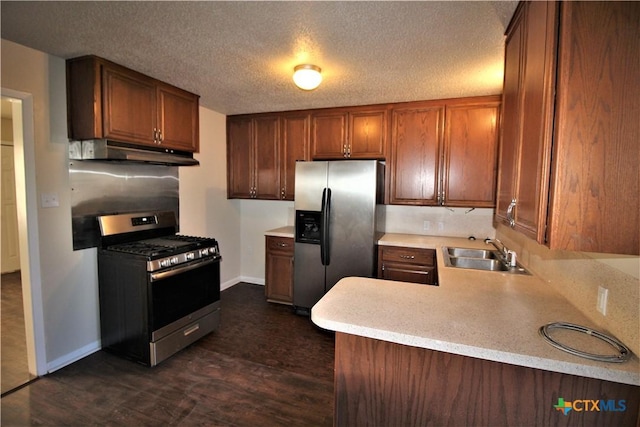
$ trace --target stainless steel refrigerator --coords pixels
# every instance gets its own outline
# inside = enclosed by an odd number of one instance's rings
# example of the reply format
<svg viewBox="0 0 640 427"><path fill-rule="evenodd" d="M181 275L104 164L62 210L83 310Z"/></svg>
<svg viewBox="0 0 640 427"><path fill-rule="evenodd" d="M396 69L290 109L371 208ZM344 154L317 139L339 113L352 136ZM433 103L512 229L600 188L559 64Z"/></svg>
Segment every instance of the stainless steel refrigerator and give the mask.
<svg viewBox="0 0 640 427"><path fill-rule="evenodd" d="M295 233L293 305L298 314L308 314L312 306L332 287L342 278L350 276L375 277L376 206L383 203L384 165L374 160L339 160L330 161L296 162L295 181Z"/></svg>

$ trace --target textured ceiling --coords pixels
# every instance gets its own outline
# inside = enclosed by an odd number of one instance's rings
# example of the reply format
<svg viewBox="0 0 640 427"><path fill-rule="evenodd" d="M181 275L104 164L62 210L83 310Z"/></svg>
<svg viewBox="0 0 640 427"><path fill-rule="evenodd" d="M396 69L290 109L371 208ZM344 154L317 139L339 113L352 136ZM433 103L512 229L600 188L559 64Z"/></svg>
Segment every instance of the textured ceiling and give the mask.
<svg viewBox="0 0 640 427"><path fill-rule="evenodd" d="M133 2L22 2L1 1L1 37L63 58L94 54L201 95L201 105L224 114L247 113L496 94L501 93L505 30L518 1L472 2L450 1L291 2L155 2L151 1ZM312 63L322 68L324 80L318 89L308 92L295 88L291 78L293 67L300 63Z"/></svg>

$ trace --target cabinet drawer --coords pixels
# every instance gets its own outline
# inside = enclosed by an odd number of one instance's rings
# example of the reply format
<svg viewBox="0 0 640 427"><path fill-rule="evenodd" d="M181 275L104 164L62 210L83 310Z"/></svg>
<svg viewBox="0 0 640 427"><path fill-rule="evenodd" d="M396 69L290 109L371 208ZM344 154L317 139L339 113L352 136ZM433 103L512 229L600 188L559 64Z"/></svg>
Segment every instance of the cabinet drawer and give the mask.
<svg viewBox="0 0 640 427"><path fill-rule="evenodd" d="M292 238L283 237L267 236L267 251L274 251L285 252L293 254L294 250L294 239Z"/></svg>
<svg viewBox="0 0 640 427"><path fill-rule="evenodd" d="M381 271L380 279L416 283L430 285L434 285L437 283L435 267L418 267L399 264L383 264Z"/></svg>
<svg viewBox="0 0 640 427"><path fill-rule="evenodd" d="M399 262L404 264L419 265L424 265L435 266L435 250L429 249L408 248L400 247L381 247L380 248L381 255L380 260L382 262Z"/></svg>

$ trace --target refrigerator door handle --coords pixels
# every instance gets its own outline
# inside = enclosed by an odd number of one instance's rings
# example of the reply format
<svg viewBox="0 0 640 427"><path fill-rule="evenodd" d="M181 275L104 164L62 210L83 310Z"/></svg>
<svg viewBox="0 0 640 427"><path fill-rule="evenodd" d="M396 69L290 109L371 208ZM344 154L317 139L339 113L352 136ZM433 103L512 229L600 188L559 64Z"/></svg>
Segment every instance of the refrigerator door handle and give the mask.
<svg viewBox="0 0 640 427"><path fill-rule="evenodd" d="M330 246L329 244L330 228L331 194L331 189L326 187L323 191L321 213L321 224L320 249L322 265L326 266L330 264Z"/></svg>

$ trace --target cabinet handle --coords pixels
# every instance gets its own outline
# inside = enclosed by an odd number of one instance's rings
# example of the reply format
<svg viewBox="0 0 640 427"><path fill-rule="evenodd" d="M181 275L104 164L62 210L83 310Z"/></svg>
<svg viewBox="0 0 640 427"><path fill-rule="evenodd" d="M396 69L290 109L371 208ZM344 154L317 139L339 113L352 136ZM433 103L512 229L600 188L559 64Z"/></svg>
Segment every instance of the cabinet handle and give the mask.
<svg viewBox="0 0 640 427"><path fill-rule="evenodd" d="M286 193L284 186L281 190L281 198L284 199L285 199Z"/></svg>
<svg viewBox="0 0 640 427"><path fill-rule="evenodd" d="M513 228L515 227L515 221L513 217L513 209L515 208L516 204L516 199L514 198L509 205L507 209L506 215L507 219L509 222L510 227Z"/></svg>
<svg viewBox="0 0 640 427"><path fill-rule="evenodd" d="M347 158L348 157L347 152L347 146L345 143L343 146L343 157Z"/></svg>
<svg viewBox="0 0 640 427"><path fill-rule="evenodd" d="M400 258L405 259L415 259L415 256L413 255L400 255Z"/></svg>
<svg viewBox="0 0 640 427"><path fill-rule="evenodd" d="M279 243L279 246L282 247L287 247L290 245L286 243Z"/></svg>
<svg viewBox="0 0 640 427"><path fill-rule="evenodd" d="M347 155L346 157L350 158L351 154L351 148L350 144L348 145L347 146Z"/></svg>
<svg viewBox="0 0 640 427"><path fill-rule="evenodd" d="M158 129L158 144L162 144L163 143L163 139L162 130Z"/></svg>

